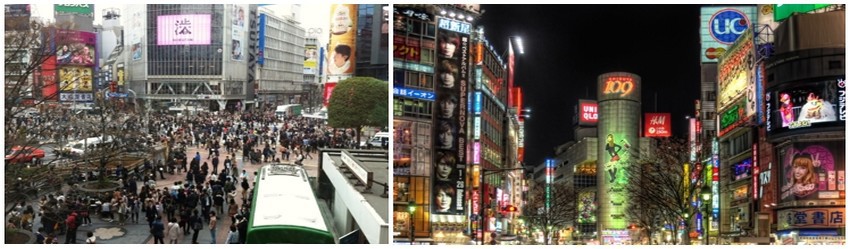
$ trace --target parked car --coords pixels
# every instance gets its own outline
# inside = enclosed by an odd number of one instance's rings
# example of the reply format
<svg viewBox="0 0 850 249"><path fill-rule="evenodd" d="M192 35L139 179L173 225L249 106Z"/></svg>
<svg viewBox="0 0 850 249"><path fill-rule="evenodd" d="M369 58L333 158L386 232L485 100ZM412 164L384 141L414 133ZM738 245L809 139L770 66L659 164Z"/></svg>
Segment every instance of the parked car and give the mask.
<svg viewBox="0 0 850 249"><path fill-rule="evenodd" d="M45 151L41 149L27 146L14 146L11 150L7 151L5 157L5 161L7 164L12 163L20 163L31 162L36 163L40 160L45 157Z"/></svg>

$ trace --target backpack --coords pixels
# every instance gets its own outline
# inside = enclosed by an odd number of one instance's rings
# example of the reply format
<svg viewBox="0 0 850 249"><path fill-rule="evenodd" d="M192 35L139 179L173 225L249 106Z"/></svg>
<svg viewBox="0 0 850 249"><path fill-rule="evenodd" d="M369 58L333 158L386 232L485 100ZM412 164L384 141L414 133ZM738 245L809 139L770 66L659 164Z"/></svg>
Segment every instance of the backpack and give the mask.
<svg viewBox="0 0 850 249"><path fill-rule="evenodd" d="M199 230L203 229L203 225L200 218L196 216L195 218L194 216L193 229L195 230Z"/></svg>

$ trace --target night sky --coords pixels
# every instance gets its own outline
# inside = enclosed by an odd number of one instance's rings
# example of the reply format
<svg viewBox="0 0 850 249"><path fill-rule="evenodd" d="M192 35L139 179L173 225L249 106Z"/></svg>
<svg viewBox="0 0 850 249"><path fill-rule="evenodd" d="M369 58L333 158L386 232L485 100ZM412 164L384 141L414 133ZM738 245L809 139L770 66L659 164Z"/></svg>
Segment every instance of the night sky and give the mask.
<svg viewBox="0 0 850 249"><path fill-rule="evenodd" d="M687 134L687 123L684 116L694 114L694 100L699 98L700 73L699 12L700 5L482 5L481 9L485 12L475 24L484 26L485 36L498 51L506 51L508 38L515 35L523 37L525 54L517 56L515 84L524 88L524 105L532 109L532 117L526 120L526 147L525 164L530 165L540 164L545 158L554 157L554 147L573 139L572 117L579 98L596 99L597 78L600 74L617 71L629 72L639 75L642 81L642 108L644 113L656 111L654 98L657 93L657 112L671 112L673 135L684 138Z"/></svg>

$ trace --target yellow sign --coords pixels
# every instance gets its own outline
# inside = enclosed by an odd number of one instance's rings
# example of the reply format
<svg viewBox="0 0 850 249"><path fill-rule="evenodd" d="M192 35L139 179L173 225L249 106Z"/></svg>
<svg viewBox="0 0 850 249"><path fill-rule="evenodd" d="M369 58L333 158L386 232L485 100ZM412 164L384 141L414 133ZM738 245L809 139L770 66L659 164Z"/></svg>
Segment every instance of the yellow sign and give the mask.
<svg viewBox="0 0 850 249"><path fill-rule="evenodd" d="M61 67L59 70L60 87L60 91L65 92L88 92L92 91L92 69L85 67Z"/></svg>

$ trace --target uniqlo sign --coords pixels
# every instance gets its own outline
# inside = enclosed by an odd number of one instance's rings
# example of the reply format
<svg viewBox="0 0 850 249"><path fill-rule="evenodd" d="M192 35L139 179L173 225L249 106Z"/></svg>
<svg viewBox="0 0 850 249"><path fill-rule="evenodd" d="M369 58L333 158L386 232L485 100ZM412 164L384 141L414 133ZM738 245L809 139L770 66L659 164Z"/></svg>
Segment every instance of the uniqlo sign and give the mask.
<svg viewBox="0 0 850 249"><path fill-rule="evenodd" d="M671 113L645 113L644 124L644 137L671 137Z"/></svg>

